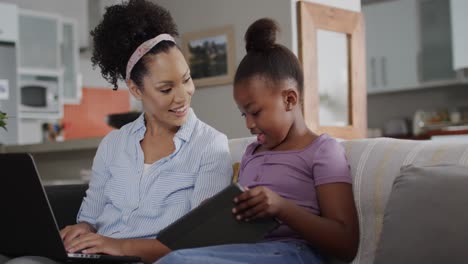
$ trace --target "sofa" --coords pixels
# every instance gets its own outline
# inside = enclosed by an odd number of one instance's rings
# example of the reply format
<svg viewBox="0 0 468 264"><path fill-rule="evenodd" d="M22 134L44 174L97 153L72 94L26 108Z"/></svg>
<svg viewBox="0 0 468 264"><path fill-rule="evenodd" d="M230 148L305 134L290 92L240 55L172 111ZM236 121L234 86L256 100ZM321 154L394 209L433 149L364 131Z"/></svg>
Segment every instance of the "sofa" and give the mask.
<svg viewBox="0 0 468 264"><path fill-rule="evenodd" d="M459 144L455 143L446 143L430 141L419 141L384 138L375 138L373 139L347 140L341 142L345 150L350 166L353 179L354 196L359 219L360 233L360 243L358 253L352 263L373 263L377 250L383 227L385 209L391 193L394 180L399 176L401 167L412 164L420 166L442 164L456 164L468 167L468 143ZM86 185L68 185L66 186L46 186L46 191L57 220L59 227L74 223L81 201L86 189ZM255 139L250 137L246 138L233 139L229 141L233 164L239 162L246 146Z"/></svg>

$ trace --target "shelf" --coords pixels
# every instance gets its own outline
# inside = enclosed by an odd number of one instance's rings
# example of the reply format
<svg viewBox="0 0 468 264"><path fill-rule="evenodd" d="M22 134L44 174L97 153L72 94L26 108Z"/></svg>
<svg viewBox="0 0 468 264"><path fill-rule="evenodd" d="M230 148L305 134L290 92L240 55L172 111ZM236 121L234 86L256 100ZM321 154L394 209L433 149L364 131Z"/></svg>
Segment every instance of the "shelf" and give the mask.
<svg viewBox="0 0 468 264"><path fill-rule="evenodd" d="M8 153L17 153L22 152L37 153L58 152L71 151L90 150L97 149L102 139L101 137L97 138L89 138L85 139L69 140L61 142L54 142L38 144L22 145L7 145L2 147L1 152Z"/></svg>
<svg viewBox="0 0 468 264"><path fill-rule="evenodd" d="M45 69L33 68L29 68L21 67L18 69L18 73L21 75L41 76L42 77L55 77L59 76L63 74L63 69L55 70Z"/></svg>

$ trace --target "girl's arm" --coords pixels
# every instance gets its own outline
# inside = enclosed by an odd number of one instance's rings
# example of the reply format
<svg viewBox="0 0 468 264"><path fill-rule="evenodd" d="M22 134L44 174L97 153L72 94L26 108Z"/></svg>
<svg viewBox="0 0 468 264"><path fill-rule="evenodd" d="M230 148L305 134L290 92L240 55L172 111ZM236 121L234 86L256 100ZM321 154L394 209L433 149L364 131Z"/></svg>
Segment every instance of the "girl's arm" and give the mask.
<svg viewBox="0 0 468 264"><path fill-rule="evenodd" d="M281 197L276 193L265 187L257 187L247 190L235 199L237 205L233 210L238 220L248 220L261 217L276 217L298 233L306 240L323 252L329 255L335 256L346 261L352 260L357 253L359 237L359 230L356 210L355 208L351 184L345 183L331 183L322 185L316 187L319 204L321 211L320 216L308 212L293 202Z"/></svg>
<svg viewBox="0 0 468 264"><path fill-rule="evenodd" d="M359 229L358 220L353 198L352 185L345 183L333 183L321 185L316 187L318 200L321 211L321 216L314 215L292 202L284 199L284 204L279 211L277 217L298 233L305 239L325 253L335 256L346 261L351 261L357 253L359 240Z"/></svg>

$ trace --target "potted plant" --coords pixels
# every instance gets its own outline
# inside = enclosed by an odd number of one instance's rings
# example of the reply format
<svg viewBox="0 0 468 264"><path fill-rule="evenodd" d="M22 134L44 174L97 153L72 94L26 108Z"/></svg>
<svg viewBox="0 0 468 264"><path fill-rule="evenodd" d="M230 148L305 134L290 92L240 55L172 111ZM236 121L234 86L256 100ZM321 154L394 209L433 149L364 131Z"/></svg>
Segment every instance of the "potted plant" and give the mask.
<svg viewBox="0 0 468 264"><path fill-rule="evenodd" d="M8 118L6 113L5 113L1 111L0 112L0 127L6 130L7 130L6 127L6 119Z"/></svg>

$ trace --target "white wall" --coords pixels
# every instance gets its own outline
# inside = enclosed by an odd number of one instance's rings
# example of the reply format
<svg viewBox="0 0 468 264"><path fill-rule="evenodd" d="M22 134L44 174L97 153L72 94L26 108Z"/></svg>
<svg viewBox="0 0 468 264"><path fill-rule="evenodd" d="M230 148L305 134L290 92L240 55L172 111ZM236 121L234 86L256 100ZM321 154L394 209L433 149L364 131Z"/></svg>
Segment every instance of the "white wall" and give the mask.
<svg viewBox="0 0 468 264"><path fill-rule="evenodd" d="M271 17L277 21L281 29L281 34L278 41L282 44L291 49L297 54L296 0L199 0L195 1L181 0L152 0L170 11L178 25L180 34L205 30L226 25L233 25L235 33L236 57L236 66L245 54L243 36L249 25L256 20L263 17ZM209 87L198 87L193 99L193 107L199 118L226 134L230 138L242 137L250 135L246 128L232 97L232 85ZM310 1L360 12L360 0L310 0Z"/></svg>

